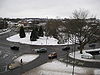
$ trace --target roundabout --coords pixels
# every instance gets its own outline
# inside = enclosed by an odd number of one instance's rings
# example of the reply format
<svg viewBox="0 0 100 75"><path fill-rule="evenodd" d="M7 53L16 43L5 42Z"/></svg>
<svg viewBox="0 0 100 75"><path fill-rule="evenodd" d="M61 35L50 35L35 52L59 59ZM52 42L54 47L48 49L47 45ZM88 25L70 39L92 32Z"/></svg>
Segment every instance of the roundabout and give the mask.
<svg viewBox="0 0 100 75"><path fill-rule="evenodd" d="M31 54L35 54L34 49L44 47L48 49L47 53L42 53L44 54L40 53L39 56L40 57L38 57L34 60L24 65L13 70L8 70L4 72L1 72L0 75L22 75L23 73L35 68L40 66L50 61L48 58L48 54L52 52L53 51L57 52L58 55L57 60L60 60L62 63L62 61L67 64L71 64L71 66L74 62L75 66L89 67L92 68L90 67L95 68L100 68L100 67L97 66L100 65L99 61L98 63L96 62L91 63L90 61L88 62L87 62L84 60L75 59L75 62L73 58L70 57L69 56L67 61L67 57L66 55L67 51L62 51L62 48L66 46L66 44L64 45L53 45L55 44L51 45L32 45L30 44L28 45L24 43L22 44L18 42L13 42L15 41L11 42L6 40L6 38L7 38L17 33L13 32L8 32L10 33L6 33L1 36L0 35L1 40L0 41L3 43L0 43L1 47L0 45L0 48L2 48L2 52L7 52L5 53L9 56L4 56L6 57L1 59L4 61L1 63L0 64L1 66L2 64L7 65L11 63L15 58L13 57L17 56L15 57L17 58L23 55L24 54L28 54L26 53ZM19 46L19 51L14 51L9 48L13 45L15 45ZM73 44L68 45L71 47L70 52L72 52L72 48ZM7 62L5 64L3 63L3 62ZM11 38L10 39L11 41Z"/></svg>

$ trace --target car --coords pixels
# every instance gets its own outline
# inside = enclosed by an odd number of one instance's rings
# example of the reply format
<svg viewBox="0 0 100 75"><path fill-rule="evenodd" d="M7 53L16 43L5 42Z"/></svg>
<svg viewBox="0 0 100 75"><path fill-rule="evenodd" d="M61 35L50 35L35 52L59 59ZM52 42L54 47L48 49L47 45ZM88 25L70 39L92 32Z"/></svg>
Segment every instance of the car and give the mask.
<svg viewBox="0 0 100 75"><path fill-rule="evenodd" d="M49 54L48 57L50 59L57 58L57 53L55 52L53 52Z"/></svg>
<svg viewBox="0 0 100 75"><path fill-rule="evenodd" d="M19 50L19 47L17 46L11 46L10 48L13 50Z"/></svg>
<svg viewBox="0 0 100 75"><path fill-rule="evenodd" d="M61 49L64 51L70 50L70 47L68 46Z"/></svg>
<svg viewBox="0 0 100 75"><path fill-rule="evenodd" d="M41 48L39 49L35 49L35 52L40 53L46 53L47 52L47 48Z"/></svg>
<svg viewBox="0 0 100 75"><path fill-rule="evenodd" d="M90 59L94 57L90 54L88 53L87 53L83 54L81 54L81 58Z"/></svg>
<svg viewBox="0 0 100 75"><path fill-rule="evenodd" d="M89 47L95 48L96 44L92 43L93 44L89 44Z"/></svg>
<svg viewBox="0 0 100 75"><path fill-rule="evenodd" d="M8 69L11 70L12 70L21 66L21 64L17 62L12 62L12 63L8 65Z"/></svg>

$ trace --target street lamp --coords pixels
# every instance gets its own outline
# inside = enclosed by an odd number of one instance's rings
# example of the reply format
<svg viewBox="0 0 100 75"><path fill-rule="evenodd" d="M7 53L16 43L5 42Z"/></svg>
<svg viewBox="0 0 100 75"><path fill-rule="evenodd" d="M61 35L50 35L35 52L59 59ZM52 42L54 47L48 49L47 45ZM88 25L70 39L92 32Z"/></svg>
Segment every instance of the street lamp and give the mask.
<svg viewBox="0 0 100 75"><path fill-rule="evenodd" d="M73 68L72 75L74 75L75 67L75 56L76 44L76 35L75 37L75 42L73 50L74 54L73 64Z"/></svg>
<svg viewBox="0 0 100 75"><path fill-rule="evenodd" d="M68 66L68 61L69 61L68 57L70 48L69 47L69 32L68 35L68 49L66 54L67 54L66 58L67 56L67 61L66 66Z"/></svg>

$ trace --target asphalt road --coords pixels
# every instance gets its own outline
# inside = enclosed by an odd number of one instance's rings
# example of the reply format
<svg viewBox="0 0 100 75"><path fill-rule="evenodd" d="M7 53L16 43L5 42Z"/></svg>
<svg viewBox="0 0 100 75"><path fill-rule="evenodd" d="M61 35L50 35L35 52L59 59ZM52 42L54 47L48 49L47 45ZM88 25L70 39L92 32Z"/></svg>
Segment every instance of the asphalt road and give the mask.
<svg viewBox="0 0 100 75"><path fill-rule="evenodd" d="M13 32L11 32L4 34L0 35L0 50L2 53L0 56L0 66L4 66L9 64L14 60L12 59L16 56L17 57L23 54L28 53L33 53L34 55L35 52L31 50L33 49L40 48L44 47L48 49L47 53L41 53L39 57L33 61L23 66L22 66L10 71L11 70L9 70L5 72L0 73L0 75L20 75L25 72L41 65L49 61L53 61L48 59L48 54L53 51L56 51L58 55L57 59L58 59L65 56L67 52L63 51L62 50L63 46L38 46L28 45L17 43L7 41L6 38L12 35L16 34L16 33L12 31ZM20 47L19 51L15 51L10 49L10 45L11 47L12 45L16 45ZM100 44L97 44L96 47L98 48L100 45ZM88 45L84 48L88 49L89 48ZM71 48L73 48L73 45L71 45ZM71 50L73 49L70 49L70 52L73 52Z"/></svg>
<svg viewBox="0 0 100 75"><path fill-rule="evenodd" d="M16 56L17 57L23 54L28 53L33 53L33 54L36 52L32 51L32 49L45 47L46 48L48 49L47 53L41 53L39 57L35 60L31 62L30 63L23 66L17 68L13 70L0 73L0 75L22 75L20 74L29 70L39 66L51 60L48 59L48 54L53 51L56 51L58 55L58 57L63 55L67 53L63 52L60 52L63 50L61 50L63 46L36 46L28 45L17 43L7 41L6 38L14 34L16 34L16 33L12 31L13 32L11 32L4 34L0 35L0 50L2 53L0 56L0 61L1 59L0 66L5 66L11 63L12 62L14 57ZM19 51L15 51L10 49L10 48L12 45L16 45L20 47Z"/></svg>

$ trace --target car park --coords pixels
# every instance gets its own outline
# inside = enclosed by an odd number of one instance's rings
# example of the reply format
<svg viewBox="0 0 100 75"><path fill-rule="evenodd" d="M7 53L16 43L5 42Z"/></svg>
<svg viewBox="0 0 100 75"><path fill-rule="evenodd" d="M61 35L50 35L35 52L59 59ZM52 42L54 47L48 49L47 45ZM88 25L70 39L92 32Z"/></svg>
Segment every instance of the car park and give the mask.
<svg viewBox="0 0 100 75"><path fill-rule="evenodd" d="M57 53L55 52L53 52L49 54L48 57L50 59L57 58Z"/></svg>
<svg viewBox="0 0 100 75"><path fill-rule="evenodd" d="M19 47L17 46L11 46L10 48L13 50L19 50Z"/></svg>
<svg viewBox="0 0 100 75"><path fill-rule="evenodd" d="M41 48L39 49L35 49L35 52L40 53L46 53L47 52L47 48Z"/></svg>
<svg viewBox="0 0 100 75"><path fill-rule="evenodd" d="M61 49L64 51L70 50L70 47L68 46Z"/></svg>

